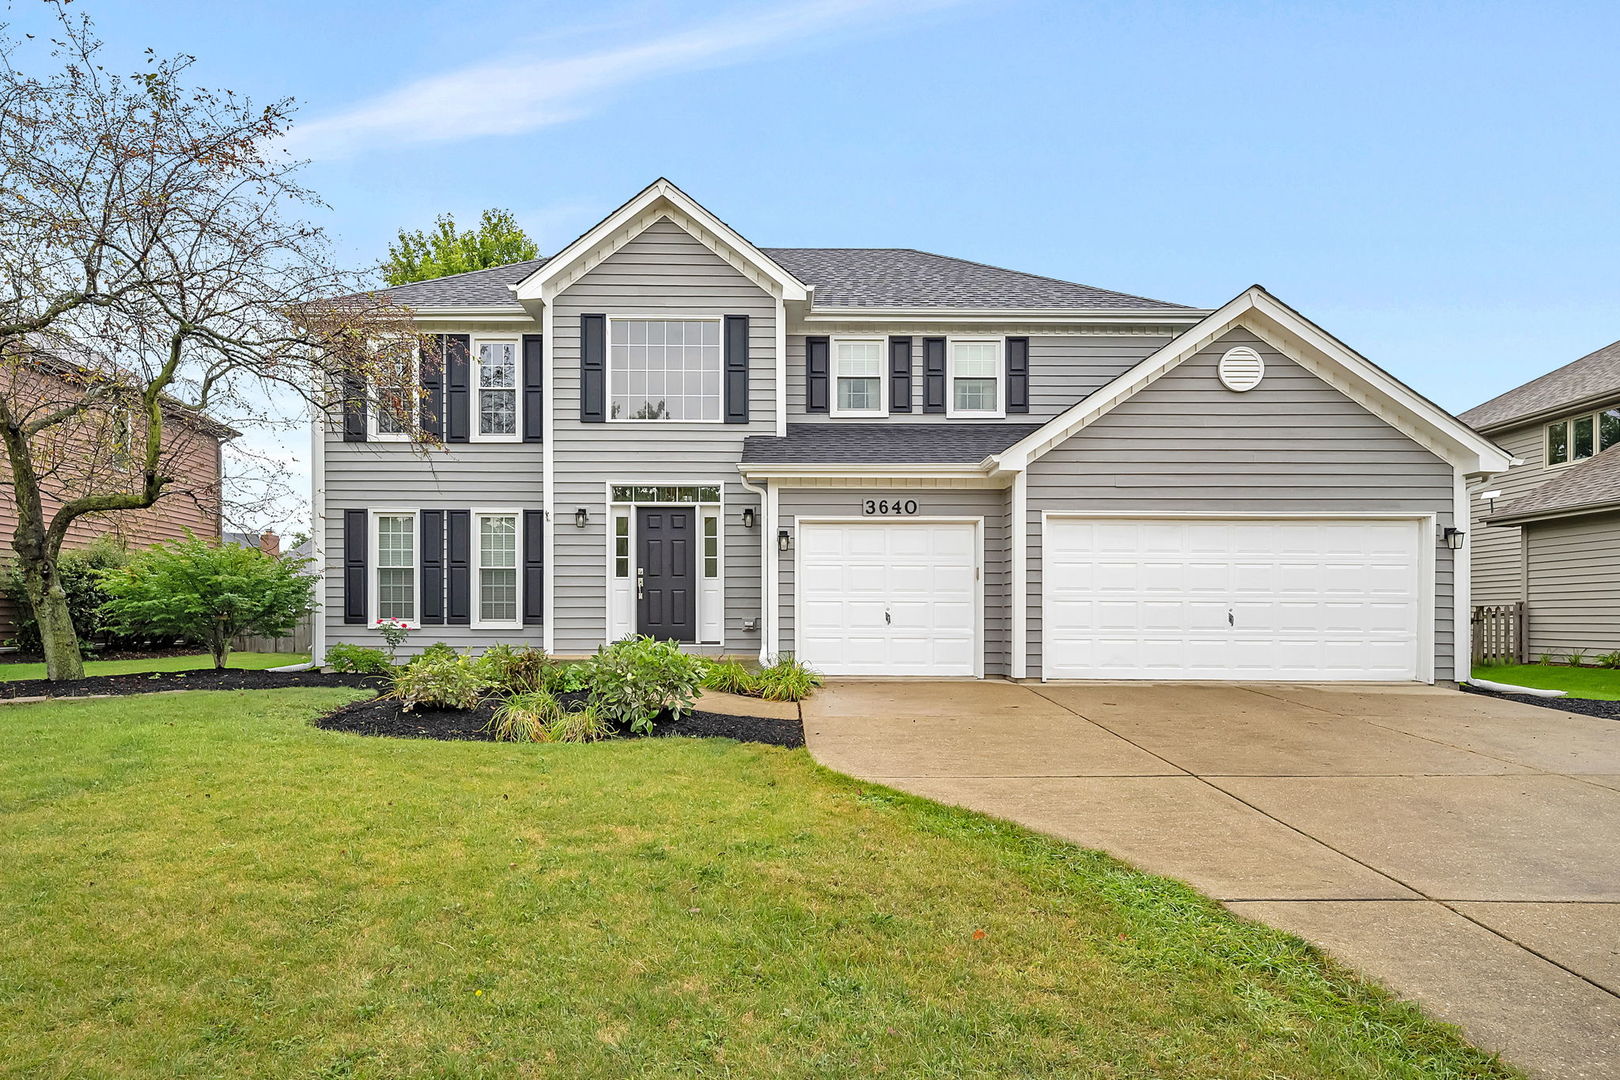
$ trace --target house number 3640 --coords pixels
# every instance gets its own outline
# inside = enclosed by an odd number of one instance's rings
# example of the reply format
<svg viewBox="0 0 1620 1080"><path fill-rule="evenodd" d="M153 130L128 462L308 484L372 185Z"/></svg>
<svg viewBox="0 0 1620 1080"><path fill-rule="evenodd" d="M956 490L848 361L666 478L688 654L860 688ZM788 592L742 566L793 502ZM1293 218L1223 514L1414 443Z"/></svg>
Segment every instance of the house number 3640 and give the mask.
<svg viewBox="0 0 1620 1080"><path fill-rule="evenodd" d="M918 511L918 505L915 499L868 499L863 502L863 514L868 516L877 515L915 515Z"/></svg>

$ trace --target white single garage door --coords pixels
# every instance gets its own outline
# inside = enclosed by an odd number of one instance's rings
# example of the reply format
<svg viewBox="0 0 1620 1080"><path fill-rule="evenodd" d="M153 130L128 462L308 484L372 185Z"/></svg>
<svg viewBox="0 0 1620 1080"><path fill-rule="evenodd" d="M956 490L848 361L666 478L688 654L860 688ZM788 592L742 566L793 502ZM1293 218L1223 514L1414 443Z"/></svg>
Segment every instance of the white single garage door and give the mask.
<svg viewBox="0 0 1620 1080"><path fill-rule="evenodd" d="M978 674L978 530L973 522L806 522L801 522L797 539L795 640L797 657L829 675L971 676Z"/></svg>
<svg viewBox="0 0 1620 1080"><path fill-rule="evenodd" d="M1421 527L1413 521L1335 520L1095 519L1049 518L1044 526L1042 674L1049 678L1268 680L1409 680L1418 676L1422 589Z"/></svg>

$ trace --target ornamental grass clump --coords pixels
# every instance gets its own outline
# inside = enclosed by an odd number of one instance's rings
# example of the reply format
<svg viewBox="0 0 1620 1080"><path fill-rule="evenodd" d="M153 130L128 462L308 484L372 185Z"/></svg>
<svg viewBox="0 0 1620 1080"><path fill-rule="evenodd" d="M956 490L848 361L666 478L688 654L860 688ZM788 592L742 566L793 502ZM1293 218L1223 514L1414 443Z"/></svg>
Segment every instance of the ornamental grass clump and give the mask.
<svg viewBox="0 0 1620 1080"><path fill-rule="evenodd" d="M768 701L797 702L808 698L815 689L824 684L821 675L797 659L789 657L778 657L775 662L758 673L754 678L755 693Z"/></svg>
<svg viewBox="0 0 1620 1080"><path fill-rule="evenodd" d="M718 692L744 696L754 695L755 691L756 676L738 660L721 660L708 663L703 682L704 688Z"/></svg>

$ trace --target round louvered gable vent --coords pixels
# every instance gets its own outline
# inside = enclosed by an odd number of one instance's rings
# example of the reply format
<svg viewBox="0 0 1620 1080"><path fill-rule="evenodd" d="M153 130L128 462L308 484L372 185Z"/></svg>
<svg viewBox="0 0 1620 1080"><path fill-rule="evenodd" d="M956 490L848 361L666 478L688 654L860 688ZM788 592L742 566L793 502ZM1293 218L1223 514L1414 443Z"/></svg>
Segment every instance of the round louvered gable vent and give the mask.
<svg viewBox="0 0 1620 1080"><path fill-rule="evenodd" d="M1245 392L1258 386L1264 377L1265 367L1262 357L1252 348L1240 345L1225 352L1219 362L1218 371L1219 379L1224 386L1236 392Z"/></svg>

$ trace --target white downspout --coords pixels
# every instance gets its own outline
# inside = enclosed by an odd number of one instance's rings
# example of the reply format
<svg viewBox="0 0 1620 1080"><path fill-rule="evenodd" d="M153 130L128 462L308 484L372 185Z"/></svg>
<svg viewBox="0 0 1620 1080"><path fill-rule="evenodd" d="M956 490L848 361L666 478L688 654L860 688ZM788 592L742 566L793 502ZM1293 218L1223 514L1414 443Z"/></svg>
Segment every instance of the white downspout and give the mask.
<svg viewBox="0 0 1620 1080"><path fill-rule="evenodd" d="M778 571L774 539L775 487L762 488L753 484L743 475L738 480L744 489L760 497L761 563L762 580L761 585L760 646L759 661L762 666L768 665L776 652Z"/></svg>
<svg viewBox="0 0 1620 1080"><path fill-rule="evenodd" d="M1027 590L1028 519L1027 510L1027 473L1021 469L1014 474L1011 495L1011 608L1011 624L1010 675L1014 680L1027 678Z"/></svg>

